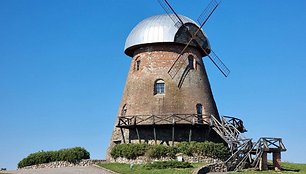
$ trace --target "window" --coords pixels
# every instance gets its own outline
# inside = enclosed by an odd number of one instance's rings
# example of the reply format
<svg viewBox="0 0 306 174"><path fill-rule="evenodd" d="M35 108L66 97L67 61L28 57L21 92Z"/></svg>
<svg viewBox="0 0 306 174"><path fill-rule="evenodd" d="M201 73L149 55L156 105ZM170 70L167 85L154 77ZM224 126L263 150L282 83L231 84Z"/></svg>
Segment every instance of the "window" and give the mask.
<svg viewBox="0 0 306 174"><path fill-rule="evenodd" d="M125 103L124 106L122 108L121 112L121 116L125 116L127 111L127 105Z"/></svg>
<svg viewBox="0 0 306 174"><path fill-rule="evenodd" d="M196 106L197 114L202 115L202 104L197 104Z"/></svg>
<svg viewBox="0 0 306 174"><path fill-rule="evenodd" d="M134 70L139 71L140 69L140 65L141 61L140 61L138 56L135 60L134 66Z"/></svg>
<svg viewBox="0 0 306 174"><path fill-rule="evenodd" d="M202 104L198 103L196 106L198 121L198 123L203 123L203 114L202 116L203 109Z"/></svg>
<svg viewBox="0 0 306 174"><path fill-rule="evenodd" d="M138 60L136 62L136 67L135 68L137 72L140 68L140 62L142 61Z"/></svg>
<svg viewBox="0 0 306 174"><path fill-rule="evenodd" d="M165 85L164 81L160 79L161 80L157 80L155 83L154 88L154 94L164 94L165 92Z"/></svg>
<svg viewBox="0 0 306 174"><path fill-rule="evenodd" d="M194 69L194 58L191 54L189 57L188 55L188 65L190 69Z"/></svg>

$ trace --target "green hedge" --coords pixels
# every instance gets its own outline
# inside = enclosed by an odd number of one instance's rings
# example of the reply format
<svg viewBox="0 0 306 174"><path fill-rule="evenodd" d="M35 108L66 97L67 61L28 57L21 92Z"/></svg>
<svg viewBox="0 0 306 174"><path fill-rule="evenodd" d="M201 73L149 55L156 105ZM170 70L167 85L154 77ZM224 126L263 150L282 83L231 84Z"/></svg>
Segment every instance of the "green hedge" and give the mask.
<svg viewBox="0 0 306 174"><path fill-rule="evenodd" d="M123 144L115 145L111 152L111 156L114 158L123 157L129 159L135 159L136 157L145 155L151 158L157 158L166 157L175 158L176 153L182 153L189 156L198 155L208 156L214 158L218 158L224 160L228 158L230 154L230 152L228 148L224 146L225 145L221 143L205 142L184 142L176 144L175 146L156 145L142 144Z"/></svg>
<svg viewBox="0 0 306 174"><path fill-rule="evenodd" d="M230 152L228 148L222 143L216 143L205 141L207 142L189 142L191 143L186 142L180 143L177 145L178 151L189 156L191 156L194 154L202 155L207 156L214 158L218 158L223 160L227 159L230 155Z"/></svg>
<svg viewBox="0 0 306 174"><path fill-rule="evenodd" d="M172 146L158 145L151 145L148 149L148 151L146 153L147 156L151 158L155 158L168 157L175 158L175 155L179 152L177 148Z"/></svg>
<svg viewBox="0 0 306 174"><path fill-rule="evenodd" d="M30 155L23 159L18 163L18 168L20 168L33 165L47 163L57 161L67 161L73 163L75 163L83 159L89 159L90 157L90 153L83 148L79 147L74 147L76 148L63 149L56 151L42 151L30 154Z"/></svg>
<svg viewBox="0 0 306 174"><path fill-rule="evenodd" d="M172 161L156 161L152 163L150 163L145 165L144 167L149 170L154 169L158 169L175 168L190 168L194 167L190 164L192 163L187 162L173 161Z"/></svg>
<svg viewBox="0 0 306 174"><path fill-rule="evenodd" d="M139 156L143 156L147 151L149 147L149 145L147 144L119 144L117 145L116 145L112 148L111 153L110 153L113 158L124 157L128 159L134 159Z"/></svg>

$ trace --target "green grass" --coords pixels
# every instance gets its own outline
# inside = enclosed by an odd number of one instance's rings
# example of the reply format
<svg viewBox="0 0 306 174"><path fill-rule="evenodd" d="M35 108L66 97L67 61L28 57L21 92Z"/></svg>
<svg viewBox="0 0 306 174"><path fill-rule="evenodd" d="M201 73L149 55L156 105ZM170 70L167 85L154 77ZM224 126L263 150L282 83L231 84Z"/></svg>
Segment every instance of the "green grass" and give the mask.
<svg viewBox="0 0 306 174"><path fill-rule="evenodd" d="M282 168L285 169L279 172L271 170L273 169L266 171L261 171L247 170L239 172L233 172L230 174L274 174L272 173L279 174L306 174L306 164L300 164L284 162L282 164Z"/></svg>
<svg viewBox="0 0 306 174"><path fill-rule="evenodd" d="M149 170L144 168L144 165L134 165L133 170L133 172L130 168L130 165L128 164L110 163L100 163L99 166L121 174L191 174L194 169L196 168L205 165L202 163L192 164L194 168L176 169L177 168L171 169L153 169Z"/></svg>
<svg viewBox="0 0 306 174"><path fill-rule="evenodd" d="M193 164L193 168L181 169L156 169L148 170L143 167L143 165L134 165L134 169L132 172L129 164L109 163L102 163L98 165L112 171L114 171L121 174L191 174L194 169L200 167L204 165L203 163L199 163ZM247 170L239 172L231 172L231 174L274 174L272 173L279 174L306 174L306 164L300 164L284 162L283 161L282 166L284 170L280 172L278 172L271 170L265 171L261 171Z"/></svg>

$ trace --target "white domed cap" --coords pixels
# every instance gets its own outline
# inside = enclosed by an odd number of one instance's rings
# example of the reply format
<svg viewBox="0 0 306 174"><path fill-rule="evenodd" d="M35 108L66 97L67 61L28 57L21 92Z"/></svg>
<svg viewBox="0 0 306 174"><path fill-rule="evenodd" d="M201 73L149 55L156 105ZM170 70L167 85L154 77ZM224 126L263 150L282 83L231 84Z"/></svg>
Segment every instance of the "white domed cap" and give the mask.
<svg viewBox="0 0 306 174"><path fill-rule="evenodd" d="M140 46L145 44L156 43L183 43L176 40L176 35L179 30L179 29L172 20L167 14L162 14L164 15L159 15L150 17L145 19L138 24L131 32L127 38L124 50L127 55L132 56L133 56L133 51ZM187 17L180 15L179 15L182 20L185 24L189 23L199 27L195 22ZM206 37L205 33L201 30L203 35ZM209 47L209 44L207 40L207 44Z"/></svg>

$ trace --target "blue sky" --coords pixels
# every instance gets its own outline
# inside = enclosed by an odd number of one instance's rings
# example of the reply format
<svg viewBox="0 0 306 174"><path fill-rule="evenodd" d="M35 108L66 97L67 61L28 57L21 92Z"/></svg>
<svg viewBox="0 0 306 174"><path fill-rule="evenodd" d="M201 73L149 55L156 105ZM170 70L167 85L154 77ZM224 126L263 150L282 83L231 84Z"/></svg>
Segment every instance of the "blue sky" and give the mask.
<svg viewBox="0 0 306 174"><path fill-rule="evenodd" d="M15 168L19 160L31 153L43 150L54 150L77 146L85 147L94 159L103 159L110 138L128 71L130 60L123 52L125 39L134 26L144 18L164 12L156 1L133 0L129 1L93 0L55 0L51 1L31 0L0 0L0 7L0 155L0 167ZM236 116L243 119L248 130L247 136L256 139L262 136L282 137L288 150L282 157L284 161L306 163L306 139L304 135L306 118L306 1L302 0L291 1L279 0L225 0L204 27L214 50L231 70L231 75L225 79L209 60L204 59L220 114ZM169 0L178 12L195 20L209 2L208 0L179 1Z"/></svg>

